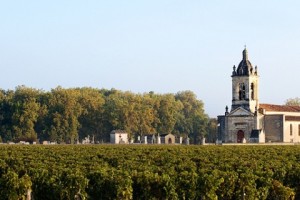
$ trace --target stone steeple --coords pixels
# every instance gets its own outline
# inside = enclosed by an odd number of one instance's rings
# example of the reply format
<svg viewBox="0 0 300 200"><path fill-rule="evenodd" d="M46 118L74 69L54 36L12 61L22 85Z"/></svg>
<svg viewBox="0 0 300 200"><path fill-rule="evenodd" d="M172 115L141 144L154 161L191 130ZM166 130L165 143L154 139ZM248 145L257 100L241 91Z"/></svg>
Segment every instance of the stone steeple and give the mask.
<svg viewBox="0 0 300 200"><path fill-rule="evenodd" d="M257 67L253 68L251 63L248 58L248 52L246 48L245 48L242 53L242 59L239 64L237 68L235 66L233 67L232 80L232 105L231 110L233 110L239 107L242 107L247 110L253 113L255 113L255 107L257 107L258 103L258 90L259 86L258 81L259 78L257 72Z"/></svg>

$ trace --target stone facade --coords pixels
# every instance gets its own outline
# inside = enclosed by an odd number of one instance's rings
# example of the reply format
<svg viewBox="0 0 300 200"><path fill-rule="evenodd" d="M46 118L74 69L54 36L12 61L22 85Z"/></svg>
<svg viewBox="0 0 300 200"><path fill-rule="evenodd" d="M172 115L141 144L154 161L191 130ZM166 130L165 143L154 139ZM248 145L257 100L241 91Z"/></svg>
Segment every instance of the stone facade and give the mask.
<svg viewBox="0 0 300 200"><path fill-rule="evenodd" d="M230 112L228 111L228 107L225 108L225 115L218 116L218 121L219 125L218 132L218 141L222 141L224 143L241 143L254 142L258 143L273 142L300 142L300 106L290 106L267 104L259 104L259 79L257 67L253 68L251 63L248 58L248 52L246 48L242 51L243 57L237 68L233 65L232 80L232 103Z"/></svg>
<svg viewBox="0 0 300 200"><path fill-rule="evenodd" d="M283 140L283 133L282 135L283 129L283 115L266 115L265 118L265 125L264 127L266 132L270 134L267 134L266 136L266 142L282 142Z"/></svg>

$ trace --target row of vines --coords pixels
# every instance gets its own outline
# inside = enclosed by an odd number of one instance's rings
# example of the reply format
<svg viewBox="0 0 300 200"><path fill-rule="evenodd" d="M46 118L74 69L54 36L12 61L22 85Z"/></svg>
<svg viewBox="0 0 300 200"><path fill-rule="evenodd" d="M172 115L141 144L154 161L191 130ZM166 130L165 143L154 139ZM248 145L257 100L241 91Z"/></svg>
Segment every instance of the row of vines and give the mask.
<svg viewBox="0 0 300 200"><path fill-rule="evenodd" d="M1 145L0 150L0 193L1 199L81 199L300 199L300 146L180 146L106 145L58 145L52 146L34 145L30 146L14 145Z"/></svg>

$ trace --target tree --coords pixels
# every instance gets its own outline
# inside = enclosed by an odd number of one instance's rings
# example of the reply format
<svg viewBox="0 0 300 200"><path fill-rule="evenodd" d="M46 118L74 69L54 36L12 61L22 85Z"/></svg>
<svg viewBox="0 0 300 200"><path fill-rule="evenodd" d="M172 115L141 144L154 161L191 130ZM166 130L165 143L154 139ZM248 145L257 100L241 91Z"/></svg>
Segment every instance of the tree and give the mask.
<svg viewBox="0 0 300 200"><path fill-rule="evenodd" d="M79 135L81 138L85 137L89 135L91 136L93 135L98 140L105 140L105 136L104 134L106 131L104 125L104 115L103 117L104 110L104 106L105 100L102 93L101 94L99 90L91 88L78 88L77 90L81 93L79 101L83 110L82 109L82 113L79 118L80 127L79 131Z"/></svg>
<svg viewBox="0 0 300 200"><path fill-rule="evenodd" d="M285 101L285 105L292 106L300 106L300 98L298 97L294 98L290 98Z"/></svg>
<svg viewBox="0 0 300 200"><path fill-rule="evenodd" d="M74 89L64 89L60 87L51 90L51 93L48 104L49 113L48 118L48 129L50 140L61 142L65 142L73 144L78 137L78 130L80 127L79 118L82 113L82 108L79 102L80 92Z"/></svg>
<svg viewBox="0 0 300 200"><path fill-rule="evenodd" d="M11 141L13 140L12 129L12 121L13 109L12 100L14 95L14 91L10 90L6 91L2 90L0 92L0 136L2 137L3 141L4 142Z"/></svg>
<svg viewBox="0 0 300 200"><path fill-rule="evenodd" d="M125 109L128 103L120 91L115 90L111 92L105 97L104 112L104 121L105 127L107 131L111 131L115 129L120 129L124 130L125 128Z"/></svg>
<svg viewBox="0 0 300 200"><path fill-rule="evenodd" d="M150 95L146 94L142 95L144 96L138 95L137 94L138 102L136 109L138 112L138 122L137 127L138 125L138 131L139 135L154 133L156 133L156 131L154 127L155 118L155 114L156 112L154 109L155 100L152 99Z"/></svg>
<svg viewBox="0 0 300 200"><path fill-rule="evenodd" d="M16 141L24 140L30 142L36 141L37 135L34 128L37 121L40 108L40 104L37 100L40 91L35 89L24 87L26 86L18 86L15 91L14 95L11 102L13 106L12 122L13 139Z"/></svg>
<svg viewBox="0 0 300 200"><path fill-rule="evenodd" d="M160 97L160 99L158 111L157 111L160 123L158 125L157 129L159 133L171 133L174 129L175 125L178 120L180 112L180 111L183 107L182 103L181 102L176 100L173 94L165 94Z"/></svg>
<svg viewBox="0 0 300 200"><path fill-rule="evenodd" d="M128 92L123 92L114 90L110 92L105 91L106 95L105 101L104 110L106 129L107 130L111 131L115 129L122 129L127 131L131 136L134 134L142 135L148 133L155 132L153 125L154 117L155 119L154 112L153 103L151 97L147 95L135 94Z"/></svg>
<svg viewBox="0 0 300 200"><path fill-rule="evenodd" d="M198 144L201 143L202 139L206 137L207 135L207 127L208 119L207 115L195 115L193 119L193 131L191 135L192 137L192 141L194 144Z"/></svg>
<svg viewBox="0 0 300 200"><path fill-rule="evenodd" d="M215 118L210 118L208 122L207 131L207 141L210 142L214 143L217 139L218 123L217 119Z"/></svg>
<svg viewBox="0 0 300 200"><path fill-rule="evenodd" d="M40 106L40 108L38 112L38 116L37 121L35 124L35 130L38 136L38 139L41 141L45 140L49 140L48 129L48 121L49 117L48 116L49 112L48 107L49 97L50 99L51 93L49 92L41 92L38 97L37 101L39 102Z"/></svg>
<svg viewBox="0 0 300 200"><path fill-rule="evenodd" d="M201 141L202 138L206 136L207 132L207 128L208 116L205 114L204 109L204 105L202 101L198 100L195 94L191 91L181 91L183 92L178 92L175 96L176 100L180 101L182 103L183 107L181 111L180 112L179 119L176 124L176 131L182 134L185 134L190 137L191 137L193 143L197 143Z"/></svg>

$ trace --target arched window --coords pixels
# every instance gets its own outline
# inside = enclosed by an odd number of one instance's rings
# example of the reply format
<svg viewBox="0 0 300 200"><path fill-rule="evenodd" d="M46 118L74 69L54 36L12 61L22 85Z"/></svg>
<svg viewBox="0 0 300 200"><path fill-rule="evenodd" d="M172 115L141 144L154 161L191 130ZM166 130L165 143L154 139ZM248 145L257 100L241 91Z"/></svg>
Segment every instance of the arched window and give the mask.
<svg viewBox="0 0 300 200"><path fill-rule="evenodd" d="M244 83L240 83L239 87L240 85L239 90L239 98L240 100L244 100L246 95L245 96L246 93L245 88L245 84Z"/></svg>
<svg viewBox="0 0 300 200"><path fill-rule="evenodd" d="M251 100L254 100L254 83L251 83Z"/></svg>

